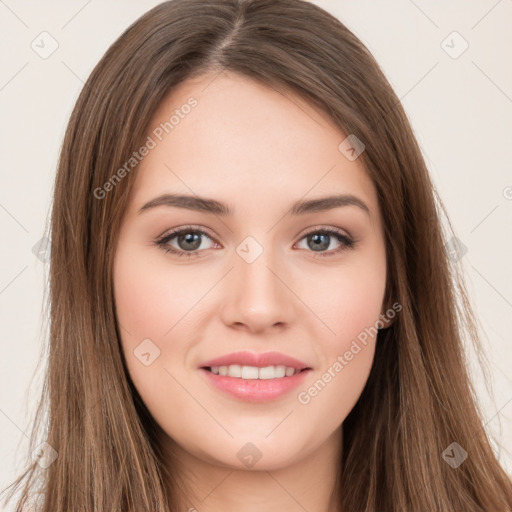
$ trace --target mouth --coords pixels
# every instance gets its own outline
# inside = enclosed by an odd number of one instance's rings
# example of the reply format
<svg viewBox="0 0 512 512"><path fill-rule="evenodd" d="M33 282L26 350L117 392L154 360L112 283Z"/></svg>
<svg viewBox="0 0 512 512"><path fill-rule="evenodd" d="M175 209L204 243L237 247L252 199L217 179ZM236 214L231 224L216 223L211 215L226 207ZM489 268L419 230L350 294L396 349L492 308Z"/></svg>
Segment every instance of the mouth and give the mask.
<svg viewBox="0 0 512 512"><path fill-rule="evenodd" d="M208 385L223 395L245 402L256 403L269 402L285 396L302 384L312 369L308 367L300 369L281 365L275 366L257 367L237 365L226 365L224 366L200 367L200 373Z"/></svg>
<svg viewBox="0 0 512 512"><path fill-rule="evenodd" d="M256 353L248 351L240 351L235 353L228 354L208 361L204 361L199 368L200 373L207 383L224 394L248 402L264 402L276 399L287 394L302 383L306 377L313 369L305 363L289 355L274 351L262 353Z"/></svg>

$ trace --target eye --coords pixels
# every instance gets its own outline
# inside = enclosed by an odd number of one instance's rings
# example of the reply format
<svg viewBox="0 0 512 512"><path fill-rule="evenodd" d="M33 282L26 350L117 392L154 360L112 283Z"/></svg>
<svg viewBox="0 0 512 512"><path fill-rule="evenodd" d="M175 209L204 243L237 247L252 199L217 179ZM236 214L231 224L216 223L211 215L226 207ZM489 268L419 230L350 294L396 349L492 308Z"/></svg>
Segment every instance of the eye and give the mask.
<svg viewBox="0 0 512 512"><path fill-rule="evenodd" d="M211 240L213 239L204 230L195 228L192 225L169 232L159 239L155 241L156 245L162 248L167 253L172 253L181 256L193 257L198 255L197 251L201 248L205 250L205 247L201 247L201 237L205 237ZM177 248L169 244L175 238L179 248Z"/></svg>
<svg viewBox="0 0 512 512"><path fill-rule="evenodd" d="M199 256L200 249L206 249L209 247L202 247L202 236L213 241L213 238L204 230L190 226L186 227L174 230L155 240L155 244L167 253L172 253L178 256L194 257ZM303 235L302 240L307 239L307 246L321 257L334 255L346 249L355 247L355 241L341 231L330 227L318 228ZM333 239L341 245L337 248L326 251L322 249L329 248ZM178 247L171 244L174 240Z"/></svg>
<svg viewBox="0 0 512 512"><path fill-rule="evenodd" d="M337 254L346 249L352 249L355 245L355 241L341 231L330 227L326 227L324 228L318 228L305 234L301 240L306 239L307 246L314 250L311 252L316 252L318 256L323 257L331 256ZM328 248L333 240L333 238L341 244L338 248L327 251L321 250Z"/></svg>

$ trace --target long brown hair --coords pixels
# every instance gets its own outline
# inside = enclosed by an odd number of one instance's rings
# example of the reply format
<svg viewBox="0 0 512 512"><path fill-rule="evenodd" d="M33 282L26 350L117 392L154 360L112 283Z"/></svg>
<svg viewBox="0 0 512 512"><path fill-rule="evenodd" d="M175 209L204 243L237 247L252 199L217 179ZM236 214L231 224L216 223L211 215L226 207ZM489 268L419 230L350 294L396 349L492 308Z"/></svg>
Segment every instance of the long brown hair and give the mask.
<svg viewBox="0 0 512 512"><path fill-rule="evenodd" d="M502 470L488 441L466 367L463 340L466 335L478 345L478 331L458 268L450 263L444 245L453 230L441 227L446 213L430 179L426 165L402 105L369 51L339 20L315 5L302 0L172 0L158 5L132 24L110 47L88 79L76 103L63 141L55 184L51 223L49 366L34 429L33 440L47 432L45 439L59 456L44 470L34 461L12 486L21 491L17 507L23 508L37 495L42 512L143 511L175 511L179 476L169 460L164 460L161 433L131 383L123 357L113 298L112 265L120 223L137 169L127 173L101 200L96 193L131 156L147 137L149 122L165 95L181 82L196 75L232 70L279 90L295 92L326 113L346 133L355 135L366 145L361 157L377 191L384 224L388 265L387 302L399 302L403 308L393 324L379 333L373 368L364 391L343 425L343 445L339 491L341 511L350 512L477 511L500 512L512 509L512 486L509 476ZM469 455L456 469L443 459L442 453L456 441Z"/></svg>

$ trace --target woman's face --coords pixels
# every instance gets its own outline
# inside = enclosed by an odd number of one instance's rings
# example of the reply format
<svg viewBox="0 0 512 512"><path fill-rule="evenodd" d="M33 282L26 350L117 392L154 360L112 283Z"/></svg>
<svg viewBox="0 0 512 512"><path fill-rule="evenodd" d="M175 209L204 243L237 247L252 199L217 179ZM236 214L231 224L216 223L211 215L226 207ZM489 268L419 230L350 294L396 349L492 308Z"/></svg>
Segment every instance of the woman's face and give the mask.
<svg viewBox="0 0 512 512"><path fill-rule="evenodd" d="M283 94L237 74L225 73L184 82L163 101L152 121L145 148L137 152L141 161L120 233L114 264L115 300L124 353L131 378L145 404L162 429L187 452L204 461L234 467L253 467L269 470L285 466L335 442L341 425L364 388L373 361L376 325L384 308L386 261L382 222L375 189L355 151L351 151L345 136L327 117L291 93ZM211 362L228 355L228 361ZM338 200L318 201L338 195Z"/></svg>

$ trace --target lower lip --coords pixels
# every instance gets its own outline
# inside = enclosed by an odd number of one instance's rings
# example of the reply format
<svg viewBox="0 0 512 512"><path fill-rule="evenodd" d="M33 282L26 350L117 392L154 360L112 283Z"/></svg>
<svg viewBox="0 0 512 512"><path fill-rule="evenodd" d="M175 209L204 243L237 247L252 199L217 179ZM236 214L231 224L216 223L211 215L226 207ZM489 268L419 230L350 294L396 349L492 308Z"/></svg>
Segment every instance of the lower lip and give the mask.
<svg viewBox="0 0 512 512"><path fill-rule="evenodd" d="M303 382L306 376L311 370L307 369L288 377L269 379L246 379L217 375L201 367L200 371L216 388L239 399L250 402L264 402L276 399L296 388Z"/></svg>

